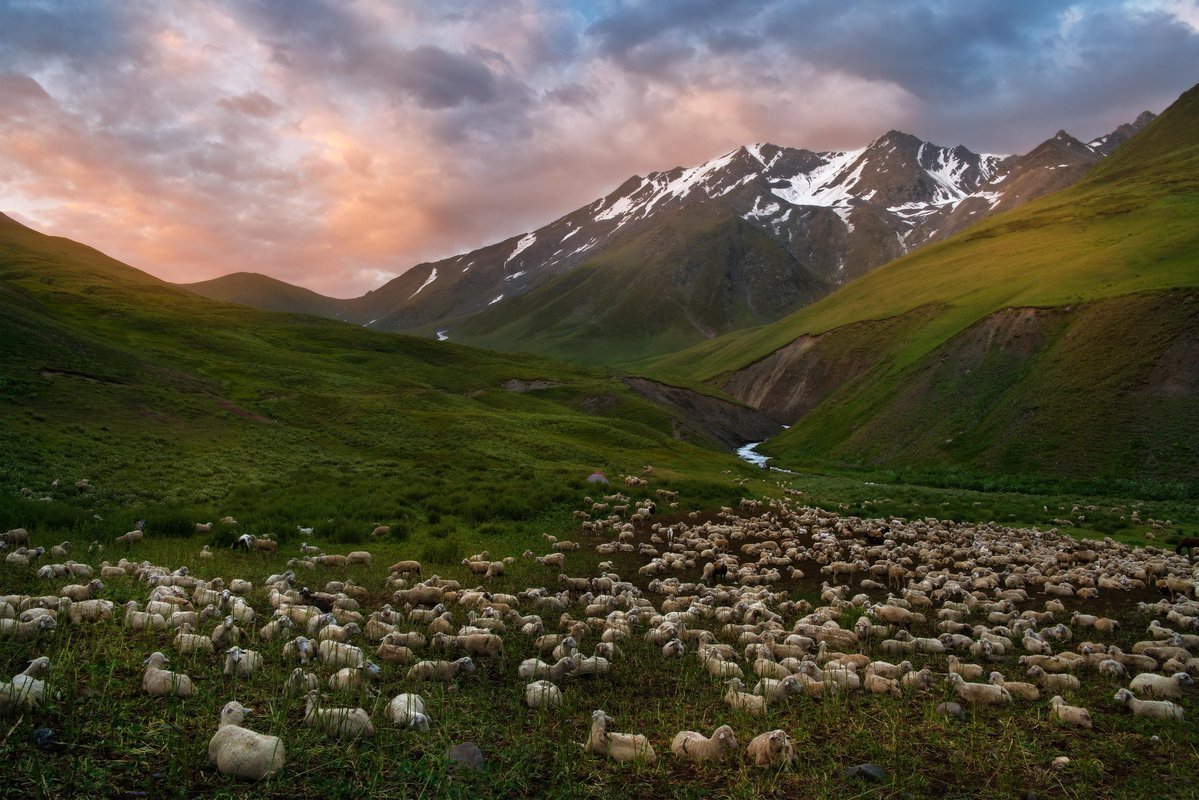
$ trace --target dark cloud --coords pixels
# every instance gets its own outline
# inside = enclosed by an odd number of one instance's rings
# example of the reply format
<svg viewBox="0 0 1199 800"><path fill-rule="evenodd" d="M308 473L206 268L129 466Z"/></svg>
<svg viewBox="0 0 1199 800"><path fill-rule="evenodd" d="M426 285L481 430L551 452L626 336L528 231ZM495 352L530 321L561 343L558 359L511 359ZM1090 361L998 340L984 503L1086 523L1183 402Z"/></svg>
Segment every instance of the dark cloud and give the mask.
<svg viewBox="0 0 1199 800"><path fill-rule="evenodd" d="M222 98L218 101L219 105L230 111L255 117L265 118L273 116L281 111L282 107L260 92L251 91L240 95Z"/></svg>

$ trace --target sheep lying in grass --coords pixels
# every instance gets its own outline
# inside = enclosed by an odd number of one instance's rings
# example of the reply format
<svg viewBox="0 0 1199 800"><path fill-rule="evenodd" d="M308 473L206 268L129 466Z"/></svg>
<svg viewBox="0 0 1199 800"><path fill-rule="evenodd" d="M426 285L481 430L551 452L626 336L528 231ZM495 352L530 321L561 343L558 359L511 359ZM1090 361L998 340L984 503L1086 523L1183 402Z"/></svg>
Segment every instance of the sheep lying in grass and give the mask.
<svg viewBox="0 0 1199 800"><path fill-rule="evenodd" d="M206 635L191 633L192 627L189 622L182 626L173 640L173 645L181 654L186 655L200 652L215 653L215 648L210 637Z"/></svg>
<svg viewBox="0 0 1199 800"><path fill-rule="evenodd" d="M957 694L961 700L972 705L998 704L1011 702L1012 698L1008 691L1002 687L989 684L971 683L967 682L959 675L951 672L948 677L948 682L954 685Z"/></svg>
<svg viewBox="0 0 1199 800"><path fill-rule="evenodd" d="M14 676L11 683L0 683L0 715L7 714L14 710L28 711L37 708L43 699L45 686L42 678L49 670L50 661L48 657L42 656L32 661L23 671Z"/></svg>
<svg viewBox="0 0 1199 800"><path fill-rule="evenodd" d="M39 633L54 630L56 626L56 622L52 617L45 616L22 623L13 619L0 619L0 638L6 637L21 641L25 641L36 637Z"/></svg>
<svg viewBox="0 0 1199 800"><path fill-rule="evenodd" d="M162 652L155 652L144 661L146 668L143 678L143 689L152 696L172 696L187 697L194 693L194 688L190 678L186 675L169 671L162 669L163 665L169 663L167 658Z"/></svg>
<svg viewBox="0 0 1199 800"><path fill-rule="evenodd" d="M524 702L528 707L536 709L543 708L554 708L562 706L562 694L559 688L552 682L545 680L538 680L526 685L523 695Z"/></svg>
<svg viewBox="0 0 1199 800"><path fill-rule="evenodd" d="M1033 684L1024 682L1007 682L1001 672L993 671L989 677L989 681L992 685L1001 686L1008 691L1009 694L1022 700L1033 701L1040 699L1040 692L1037 686Z"/></svg>
<svg viewBox="0 0 1199 800"><path fill-rule="evenodd" d="M309 692L306 703L305 724L336 738L353 738L373 736L374 730L368 714L363 708L336 707L324 708L319 707L320 700L318 691L314 690Z"/></svg>
<svg viewBox="0 0 1199 800"><path fill-rule="evenodd" d="M796 755L793 746L788 736L784 731L777 729L757 735L747 746L747 753L757 766L768 766L789 767L796 761Z"/></svg>
<svg viewBox="0 0 1199 800"><path fill-rule="evenodd" d="M1081 684L1078 678L1065 673L1047 673L1044 668L1038 665L1034 665L1027 670L1027 676L1032 678L1043 690L1055 692L1077 691Z"/></svg>
<svg viewBox="0 0 1199 800"><path fill-rule="evenodd" d="M721 760L739 748L733 729L727 725L722 725L715 730L711 737L704 737L701 733L694 731L683 731L675 735L671 745L671 751L680 757L690 761L703 762L714 760Z"/></svg>
<svg viewBox="0 0 1199 800"><path fill-rule="evenodd" d="M560 681L568 674L574 671L576 667L576 663L573 658L566 657L560 659L552 665L535 658L527 659L521 663L518 669L518 676L523 679L528 680L536 678L544 678L556 682Z"/></svg>
<svg viewBox="0 0 1199 800"><path fill-rule="evenodd" d="M285 762L285 748L278 737L258 733L242 726L245 715L253 712L234 700L226 705L221 711L219 728L210 741L208 750L210 762L216 764L219 774L251 780L259 780L281 769Z"/></svg>
<svg viewBox="0 0 1199 800"><path fill-rule="evenodd" d="M618 762L641 760L651 764L656 761L656 755L646 736L640 734L618 733L609 732L607 728L614 720L600 709L592 713L592 725L589 737L584 745L585 752L597 755L605 755Z"/></svg>
<svg viewBox="0 0 1199 800"><path fill-rule="evenodd" d="M1190 686L1195 682L1186 672L1178 672L1171 676L1160 675L1151 673L1140 673L1130 683L1129 689L1139 694L1168 698L1182 698L1182 686Z"/></svg>
<svg viewBox="0 0 1199 800"><path fill-rule="evenodd" d="M248 677L263 665L263 658L259 652L251 650L244 650L235 646L226 651L226 659L224 667L225 676Z"/></svg>
<svg viewBox="0 0 1199 800"><path fill-rule="evenodd" d="M330 676L328 682L330 689L336 690L341 689L360 690L370 685L378 680L381 674L380 668L372 662L366 661L362 667L345 667Z"/></svg>
<svg viewBox="0 0 1199 800"><path fill-rule="evenodd" d="M360 666L365 662L364 654L361 648L332 640L324 640L319 643L318 650L320 660L329 667Z"/></svg>
<svg viewBox="0 0 1199 800"><path fill-rule="evenodd" d="M1135 716L1142 716L1165 719L1173 719L1182 720L1184 716L1184 709L1179 705L1169 701L1138 700L1128 689L1120 689L1112 699L1127 706Z"/></svg>
<svg viewBox="0 0 1199 800"><path fill-rule="evenodd" d="M725 703L735 710L739 710L754 716L763 716L766 711L766 701L765 697L744 692L745 686L739 678L734 678L726 683L728 689L723 698Z"/></svg>
<svg viewBox="0 0 1199 800"><path fill-rule="evenodd" d="M410 680L436 680L447 682L455 680L461 672L469 673L475 670L475 665L471 658L464 657L453 661L440 661L428 660L418 662L409 669L406 677Z"/></svg>
<svg viewBox="0 0 1199 800"><path fill-rule="evenodd" d="M752 693L763 697L769 702L777 702L786 700L789 696L803 692L804 688L797 675L789 675L781 680L768 678L764 678L755 685Z"/></svg>
<svg viewBox="0 0 1199 800"><path fill-rule="evenodd" d="M414 730L428 730L430 726L430 720L427 714L423 698L418 694L410 694L406 693L398 695L391 700L388 706L388 715L396 725Z"/></svg>
<svg viewBox="0 0 1199 800"><path fill-rule="evenodd" d="M1052 712L1064 723L1071 726L1091 730L1093 726L1088 709L1067 705L1062 697L1055 695L1050 702Z"/></svg>
<svg viewBox="0 0 1199 800"><path fill-rule="evenodd" d="M313 690L319 689L319 680L316 675L305 671L302 667L297 667L292 670L287 681L286 687L286 691L291 694L306 694Z"/></svg>

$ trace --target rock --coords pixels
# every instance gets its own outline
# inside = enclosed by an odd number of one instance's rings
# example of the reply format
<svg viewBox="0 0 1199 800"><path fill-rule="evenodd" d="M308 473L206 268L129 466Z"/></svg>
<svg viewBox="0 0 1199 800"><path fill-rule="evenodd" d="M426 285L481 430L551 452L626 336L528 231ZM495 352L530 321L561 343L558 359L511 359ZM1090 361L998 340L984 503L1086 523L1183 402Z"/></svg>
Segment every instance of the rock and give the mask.
<svg viewBox="0 0 1199 800"><path fill-rule="evenodd" d="M965 721L966 715L964 710L961 705L955 702L942 702L937 705L936 709L936 713L947 716L951 716L961 721Z"/></svg>
<svg viewBox="0 0 1199 800"><path fill-rule="evenodd" d="M886 774L884 769L880 765L872 763L866 763L842 769L842 777L847 779L857 777L878 782L886 781Z"/></svg>
<svg viewBox="0 0 1199 800"><path fill-rule="evenodd" d="M482 768L484 763L482 751L472 740L452 746L447 753L451 769L461 769L478 770Z"/></svg>
<svg viewBox="0 0 1199 800"><path fill-rule="evenodd" d="M1053 769L1058 770L1064 769L1066 767L1071 763L1071 758L1064 756L1059 756L1053 760L1051 765Z"/></svg>

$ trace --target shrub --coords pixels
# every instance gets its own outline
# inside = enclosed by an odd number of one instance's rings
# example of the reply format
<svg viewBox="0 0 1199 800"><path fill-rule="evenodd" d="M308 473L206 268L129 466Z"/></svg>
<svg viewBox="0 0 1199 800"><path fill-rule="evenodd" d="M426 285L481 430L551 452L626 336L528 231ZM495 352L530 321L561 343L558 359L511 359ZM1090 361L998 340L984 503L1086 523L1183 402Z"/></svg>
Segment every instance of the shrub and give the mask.
<svg viewBox="0 0 1199 800"><path fill-rule="evenodd" d="M421 561L428 564L448 565L457 564L463 557L461 544L454 538L445 538L438 541L428 543L423 550L421 556Z"/></svg>

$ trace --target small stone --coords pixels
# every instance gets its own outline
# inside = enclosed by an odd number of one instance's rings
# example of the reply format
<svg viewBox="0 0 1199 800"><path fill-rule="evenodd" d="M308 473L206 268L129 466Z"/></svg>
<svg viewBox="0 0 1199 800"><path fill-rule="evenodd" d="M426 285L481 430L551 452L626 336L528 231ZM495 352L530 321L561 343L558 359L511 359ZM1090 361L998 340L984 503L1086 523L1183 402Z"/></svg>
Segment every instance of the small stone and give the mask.
<svg viewBox="0 0 1199 800"><path fill-rule="evenodd" d="M452 746L448 752L451 769L465 768L471 770L480 770L483 765L483 755L481 750L472 740Z"/></svg>
<svg viewBox="0 0 1199 800"><path fill-rule="evenodd" d="M1054 770L1061 770L1068 766L1071 762L1071 758L1064 756L1059 756L1053 760L1051 765Z"/></svg>
<svg viewBox="0 0 1199 800"><path fill-rule="evenodd" d="M880 765L872 763L865 763L842 769L842 776L847 779L857 777L878 782L883 782L886 778L886 774L884 769Z"/></svg>
<svg viewBox="0 0 1199 800"><path fill-rule="evenodd" d="M1161 740L1159 736L1158 735L1154 735L1150 737L1150 741L1156 744L1160 744Z"/></svg>
<svg viewBox="0 0 1199 800"><path fill-rule="evenodd" d="M36 746L43 748L52 744L54 739L55 734L53 730L49 728L38 728L33 731L33 739Z"/></svg>

